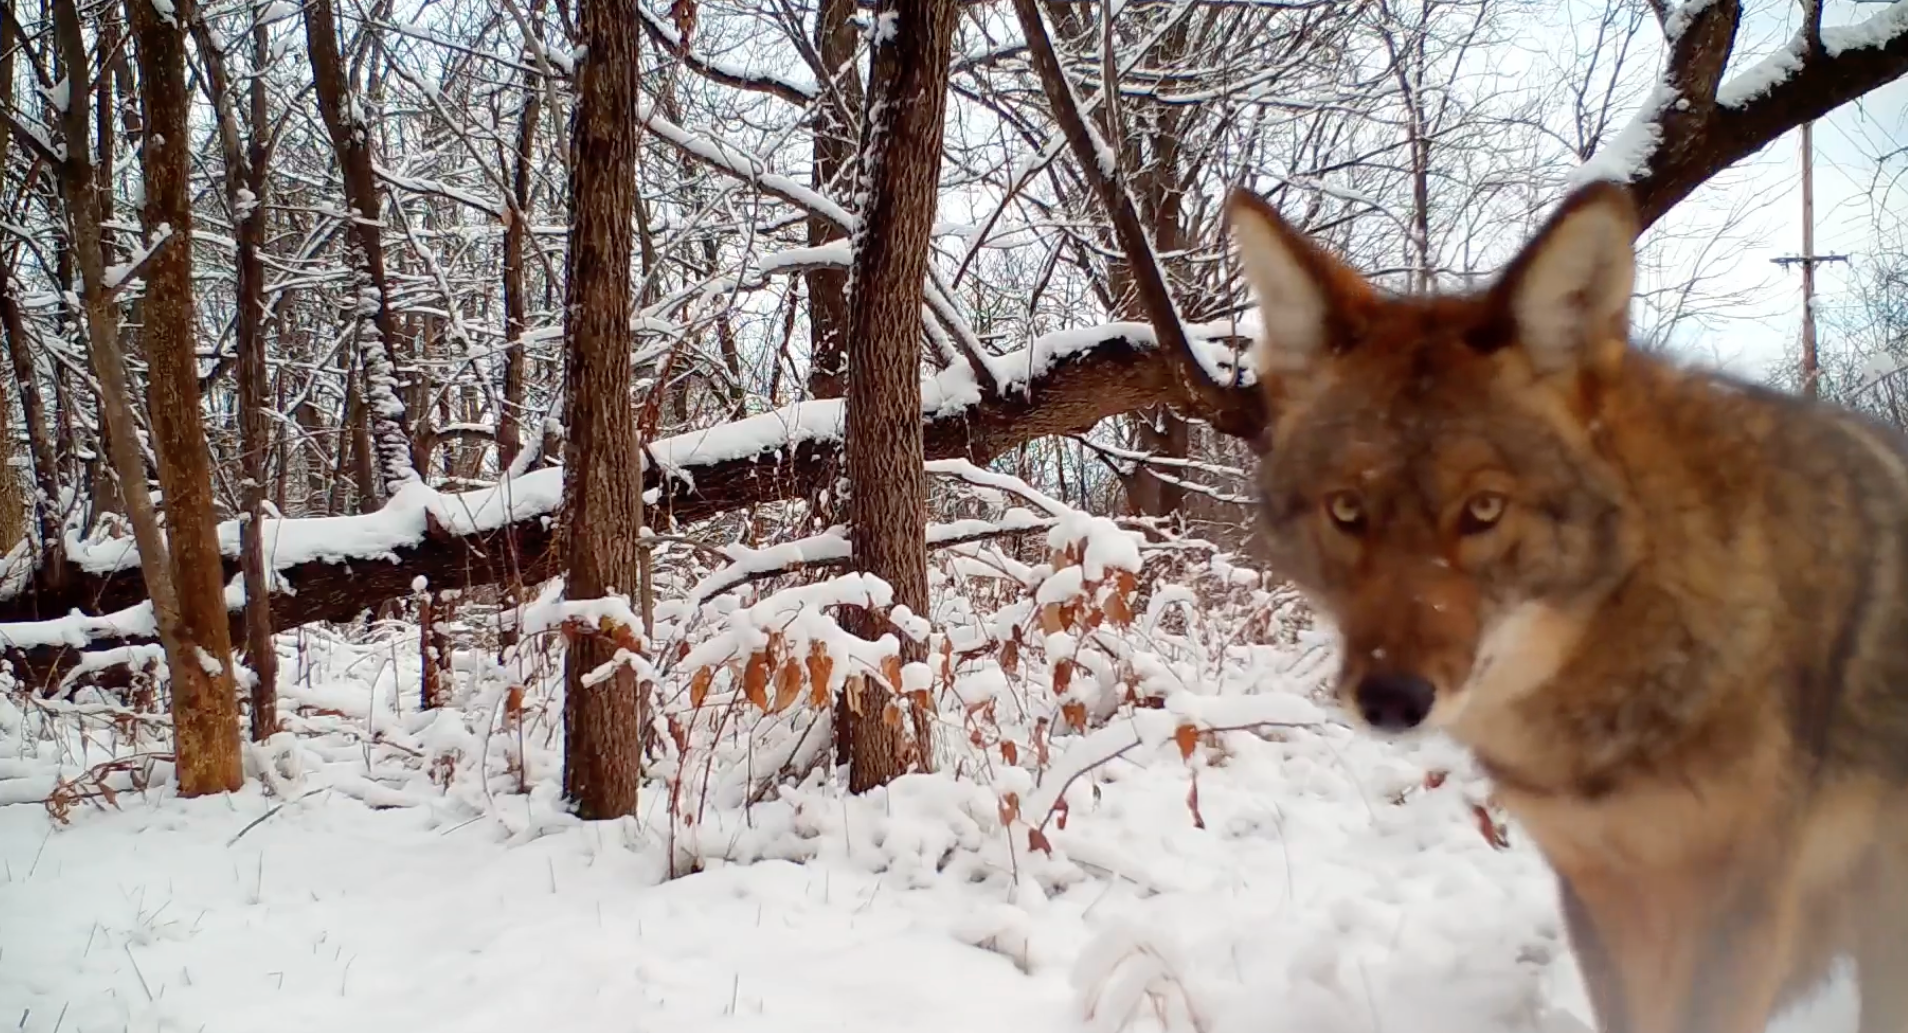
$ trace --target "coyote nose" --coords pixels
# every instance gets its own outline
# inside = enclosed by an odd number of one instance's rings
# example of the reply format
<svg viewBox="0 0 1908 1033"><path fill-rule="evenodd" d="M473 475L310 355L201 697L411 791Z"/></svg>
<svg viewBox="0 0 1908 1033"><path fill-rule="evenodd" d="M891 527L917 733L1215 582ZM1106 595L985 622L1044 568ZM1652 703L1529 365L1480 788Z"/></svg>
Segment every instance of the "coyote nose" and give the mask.
<svg viewBox="0 0 1908 1033"><path fill-rule="evenodd" d="M1426 718L1433 706L1435 694L1433 687L1428 681L1415 675L1385 672L1365 675L1355 690L1355 698L1361 715L1371 726L1382 731L1399 732L1414 728Z"/></svg>

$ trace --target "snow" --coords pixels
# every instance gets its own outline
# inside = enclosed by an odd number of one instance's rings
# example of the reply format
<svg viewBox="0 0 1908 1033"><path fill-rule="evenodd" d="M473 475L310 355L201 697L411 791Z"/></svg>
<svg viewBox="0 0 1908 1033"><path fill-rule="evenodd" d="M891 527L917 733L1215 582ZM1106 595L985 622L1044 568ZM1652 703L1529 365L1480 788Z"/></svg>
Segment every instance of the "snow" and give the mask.
<svg viewBox="0 0 1908 1033"><path fill-rule="evenodd" d="M667 721L711 754L663 751L630 819L583 824L561 807L561 663L509 670L482 643L455 650L449 708L416 710L421 674L417 629L398 627L354 641L317 627L278 637L281 733L245 748L246 786L224 797L177 799L160 748L163 714L132 719L90 688L68 702L0 693L0 1018L23 1033L94 1029L404 1033L505 1033L546 1026L572 1031L831 1033L841 1028L1048 1033L1589 1033L1587 1006L1544 864L1514 825L1502 850L1479 827L1488 785L1454 745L1436 736L1391 742L1352 729L1320 689L1332 666L1329 642L1231 559L1159 587L1146 619L1111 637L1106 626L1070 637L1076 687L1118 649L1160 701L1073 733L1048 720L1058 702L1029 645L1015 676L990 659L964 659L947 685L938 658L900 669L905 688L943 688L944 764L856 797L826 768L754 789L757 778L826 748L826 727L801 703L735 734L711 726L728 704L683 708L666 688ZM658 635L666 644L692 621L711 633L668 673L636 666L675 685L694 667L782 641L800 658L805 637L842 635L824 606L887 603L887 585L853 574L752 596L752 586L696 604L658 593ZM626 599L563 603L553 586L525 610L526 637L570 619L633 621ZM1117 568L1134 560L1124 532L1061 513L1051 539ZM1779 1030L1844 1033L1855 1028L1845 985ZM955 733L989 708L1021 750L1017 761ZM960 612L944 578L935 621L964 643L990 618ZM937 472L1004 496L1025 497L1014 479L952 464ZM100 776L115 798L83 798L81 772L112 758L134 762ZM1001 568L1031 588L1081 566ZM893 637L848 644L872 668L893 653ZM669 778L679 778L694 817L674 809ZM1262 632L1241 636L1244 614L1271 614ZM63 824L40 802L65 793ZM721 673L709 698L733 696ZM770 552L733 551L745 566ZM1010 603L1002 620L1033 619Z"/></svg>
<svg viewBox="0 0 1908 1033"><path fill-rule="evenodd" d="M1663 133L1660 118L1678 99L1677 91L1666 83L1659 83L1639 107L1628 124L1566 178L1566 185L1572 188L1602 180L1623 183L1633 182L1647 171L1649 161L1661 144Z"/></svg>
<svg viewBox="0 0 1908 1033"><path fill-rule="evenodd" d="M259 26L267 26L298 15L300 10L299 6L289 0L269 0L271 1L259 7L257 17Z"/></svg>
<svg viewBox="0 0 1908 1033"><path fill-rule="evenodd" d="M1824 53L1835 58L1848 51L1862 49L1877 49L1888 45L1908 34L1908 0L1895 0L1878 13L1852 25L1840 26L1825 25L1821 32Z"/></svg>
<svg viewBox="0 0 1908 1033"><path fill-rule="evenodd" d="M1802 69L1804 41L1799 35L1795 40L1732 76L1717 88L1716 101L1722 107L1740 107L1763 96Z"/></svg>
<svg viewBox="0 0 1908 1033"><path fill-rule="evenodd" d="M124 262L108 266L105 272L104 288L109 291L118 290L144 265L155 252L169 240L173 230L169 223L161 223L155 226L150 240L146 242Z"/></svg>

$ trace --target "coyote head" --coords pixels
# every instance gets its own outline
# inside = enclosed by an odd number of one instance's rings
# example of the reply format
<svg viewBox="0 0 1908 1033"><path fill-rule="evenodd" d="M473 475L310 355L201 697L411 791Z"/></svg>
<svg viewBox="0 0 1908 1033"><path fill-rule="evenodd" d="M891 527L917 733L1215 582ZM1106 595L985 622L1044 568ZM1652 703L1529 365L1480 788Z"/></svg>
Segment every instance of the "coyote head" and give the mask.
<svg viewBox="0 0 1908 1033"><path fill-rule="evenodd" d="M1574 651L1588 618L1636 562L1638 522L1626 479L1607 461L1599 416L1626 360L1637 219L1624 189L1600 183L1574 193L1488 289L1465 295L1389 296L1289 226L1264 200L1240 190L1228 202L1228 222L1265 326L1254 357L1271 413L1258 480L1271 562L1337 625L1346 640L1338 693L1366 723L1385 732L1457 724L1464 712L1492 706L1540 688Z"/></svg>

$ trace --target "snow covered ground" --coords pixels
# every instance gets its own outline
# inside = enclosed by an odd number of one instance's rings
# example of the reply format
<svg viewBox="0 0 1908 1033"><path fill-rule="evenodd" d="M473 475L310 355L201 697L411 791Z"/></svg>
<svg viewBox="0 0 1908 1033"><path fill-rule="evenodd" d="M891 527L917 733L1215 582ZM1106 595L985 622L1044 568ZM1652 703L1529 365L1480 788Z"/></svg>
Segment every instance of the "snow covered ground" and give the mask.
<svg viewBox="0 0 1908 1033"><path fill-rule="evenodd" d="M1513 827L1508 850L1489 842L1475 806L1485 790L1448 743L1382 743L1331 721L1313 729L1220 733L1184 761L1172 740L1128 752L1072 785L1065 829L1048 827L1052 856L1027 849L1025 826L1003 830L998 788L945 774L907 777L885 791L851 799L818 774L759 803L716 806L695 825L671 824L663 792L649 792L641 818L584 826L559 812L554 753L528 747L527 795L507 772L441 785L407 757L456 747L481 758L503 751L442 713L413 713L416 648L400 637L370 644L287 636L284 709L296 729L252 757L245 792L188 802L159 791L119 794L117 807L78 803L63 827L35 802L0 806L0 1028L26 1033L175 1030L214 1033L734 1031L1198 1031L1204 1033L1579 1033L1588 1014L1542 864ZM0 786L28 799L35 723L14 701L0 701ZM1782 1030L1840 1033L1854 1029L1851 995L1840 988ZM473 714L496 704L474 678L462 700Z"/></svg>

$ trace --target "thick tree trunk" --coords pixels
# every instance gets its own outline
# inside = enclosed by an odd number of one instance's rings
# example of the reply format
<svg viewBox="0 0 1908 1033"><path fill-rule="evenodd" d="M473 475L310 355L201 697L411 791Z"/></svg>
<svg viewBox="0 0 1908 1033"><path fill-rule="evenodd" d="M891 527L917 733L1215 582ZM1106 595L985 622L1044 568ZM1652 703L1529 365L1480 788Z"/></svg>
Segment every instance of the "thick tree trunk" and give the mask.
<svg viewBox="0 0 1908 1033"><path fill-rule="evenodd" d="M641 464L632 399L630 267L635 203L639 13L636 0L583 0L579 19L587 57L578 73L571 160L571 217L566 302L565 460L563 560L567 599L574 601L630 594L638 581ZM585 819L614 818L634 812L640 778L642 703L633 669L619 663L608 677L588 678L597 669L614 662L617 646L611 637L584 628L570 639L565 658L565 793Z"/></svg>
<svg viewBox="0 0 1908 1033"><path fill-rule="evenodd" d="M237 722L237 702L212 483L211 458L201 411L192 279L189 100L186 79L186 19L192 18L191 0L174 0L170 16L144 0L130 0L127 5L137 59L147 132L141 149L145 200L143 219L149 236L169 226L172 238L147 264L143 339L149 370L148 411L166 515L166 544L176 583L179 640L168 647L177 772L182 796L238 789L242 779Z"/></svg>
<svg viewBox="0 0 1908 1033"><path fill-rule="evenodd" d="M849 511L857 567L890 583L895 604L925 615L928 603L924 528L926 516L920 384L921 316L931 230L937 205L950 51L958 10L954 0L883 0L877 6L869 91L861 145L862 202L851 279L846 430L847 469L852 488ZM912 736L887 714L891 692L871 678L863 681L859 699L845 699L836 716L844 723L852 792L891 782L911 765L931 762L931 727L924 707L916 710ZM924 659L926 645L902 637L904 662ZM870 637L881 629L863 626L862 633Z"/></svg>
<svg viewBox="0 0 1908 1033"><path fill-rule="evenodd" d="M825 195L851 173L856 151L851 120L862 105L862 92L855 60L858 33L850 19L855 9L855 0L820 0L814 42L820 65L816 75L825 93L817 105L813 139L812 185ZM846 361L845 337L848 330L848 275L845 269L823 267L805 272L812 353L807 392L814 398L842 397L845 389ZM841 238L843 232L826 220L811 216L808 226L808 243L814 247Z"/></svg>

